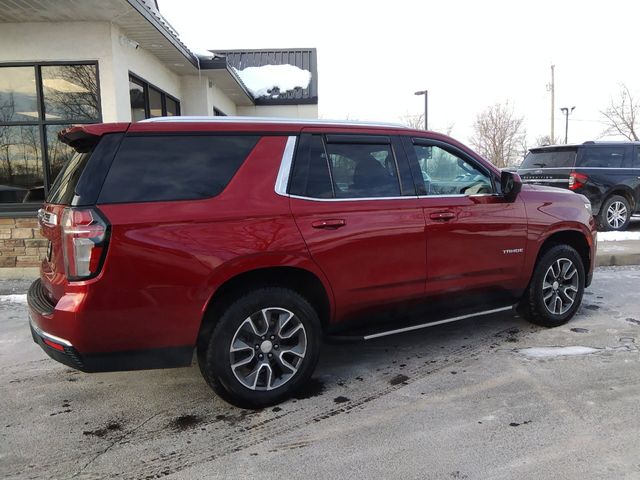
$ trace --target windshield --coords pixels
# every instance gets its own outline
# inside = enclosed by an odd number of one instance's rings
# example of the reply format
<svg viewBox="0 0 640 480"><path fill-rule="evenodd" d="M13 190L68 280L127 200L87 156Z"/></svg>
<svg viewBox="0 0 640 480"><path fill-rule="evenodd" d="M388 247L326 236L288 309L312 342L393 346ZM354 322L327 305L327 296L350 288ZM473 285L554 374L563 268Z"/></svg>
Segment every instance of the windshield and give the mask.
<svg viewBox="0 0 640 480"><path fill-rule="evenodd" d="M574 167L576 156L576 149L570 149L554 150L544 149L546 150L531 151L527 154L520 167L521 169L530 168L547 168L570 167Z"/></svg>

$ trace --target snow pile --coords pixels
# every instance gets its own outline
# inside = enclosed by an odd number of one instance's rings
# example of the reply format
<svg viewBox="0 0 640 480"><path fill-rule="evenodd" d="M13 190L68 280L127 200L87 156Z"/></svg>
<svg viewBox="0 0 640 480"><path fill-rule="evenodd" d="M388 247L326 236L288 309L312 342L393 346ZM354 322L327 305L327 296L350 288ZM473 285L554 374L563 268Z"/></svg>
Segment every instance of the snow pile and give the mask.
<svg viewBox="0 0 640 480"><path fill-rule="evenodd" d="M636 231L610 231L606 232L598 232L598 242L607 241L621 241L636 240L640 240L640 232Z"/></svg>
<svg viewBox="0 0 640 480"><path fill-rule="evenodd" d="M299 88L304 89L308 87L312 76L310 72L289 64L283 64L281 65L266 65L258 67L247 67L242 70L234 69L244 84L255 98L268 96L277 97L279 94Z"/></svg>
<svg viewBox="0 0 640 480"><path fill-rule="evenodd" d="M587 355L600 351L597 348L581 346L554 346L552 347L535 347L520 349L518 352L528 357L537 358L544 358L562 356L566 356Z"/></svg>
<svg viewBox="0 0 640 480"><path fill-rule="evenodd" d="M13 294L9 295L0 295L0 303L17 303L26 304L27 302L27 295L25 294Z"/></svg>

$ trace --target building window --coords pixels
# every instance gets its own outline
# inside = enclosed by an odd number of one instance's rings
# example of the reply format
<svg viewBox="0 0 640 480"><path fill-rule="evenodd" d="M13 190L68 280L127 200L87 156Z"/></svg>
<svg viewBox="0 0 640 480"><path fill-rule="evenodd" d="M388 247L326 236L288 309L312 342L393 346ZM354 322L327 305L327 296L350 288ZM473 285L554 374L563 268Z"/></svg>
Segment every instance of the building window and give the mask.
<svg viewBox="0 0 640 480"><path fill-rule="evenodd" d="M164 116L171 116L180 115L180 102L175 98L140 78L130 73L129 78L131 117L133 122L149 118Z"/></svg>
<svg viewBox="0 0 640 480"><path fill-rule="evenodd" d="M48 63L0 64L0 212L8 213L31 212L39 207L60 169L74 153L72 149L58 141L57 132L74 124L96 123L101 121L100 100L98 82L97 62Z"/></svg>

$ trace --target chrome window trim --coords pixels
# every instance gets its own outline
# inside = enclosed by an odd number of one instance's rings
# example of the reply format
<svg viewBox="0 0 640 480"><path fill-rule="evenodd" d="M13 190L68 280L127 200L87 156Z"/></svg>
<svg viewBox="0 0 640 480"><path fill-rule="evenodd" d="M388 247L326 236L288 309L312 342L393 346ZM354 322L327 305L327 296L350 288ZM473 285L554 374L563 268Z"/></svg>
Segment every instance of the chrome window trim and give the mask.
<svg viewBox="0 0 640 480"><path fill-rule="evenodd" d="M567 178L561 179L540 179L532 178L522 179L522 183L568 183L569 179L568 176Z"/></svg>
<svg viewBox="0 0 640 480"><path fill-rule="evenodd" d="M297 141L297 136L289 136L286 143L275 184L275 191L278 195L285 196L289 196L287 192L288 183L289 181L294 154Z"/></svg>
<svg viewBox="0 0 640 480"><path fill-rule="evenodd" d="M303 200L323 202L334 202L357 201L369 201L392 200L405 200L410 199L414 200L418 198L418 196L414 195L386 197L365 197L343 198L320 198L301 196L297 195L287 194L288 197Z"/></svg>

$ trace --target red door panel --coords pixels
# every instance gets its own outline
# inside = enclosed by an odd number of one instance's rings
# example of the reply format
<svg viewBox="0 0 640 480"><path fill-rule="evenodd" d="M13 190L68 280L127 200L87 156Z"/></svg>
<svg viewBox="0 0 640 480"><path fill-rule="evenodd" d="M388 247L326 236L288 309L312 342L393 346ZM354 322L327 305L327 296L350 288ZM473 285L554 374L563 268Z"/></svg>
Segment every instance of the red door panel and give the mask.
<svg viewBox="0 0 640 480"><path fill-rule="evenodd" d="M425 223L420 201L416 198L380 200L350 200L330 201L310 200L291 197L291 206L293 215L314 260L324 272L333 287L336 306L336 318L342 318L368 308L394 301L418 297L424 295L426 249L424 231Z"/></svg>
<svg viewBox="0 0 640 480"><path fill-rule="evenodd" d="M480 195L476 196L422 197L426 223L427 249L427 279L426 290L428 294L439 294L453 291L489 287L511 289L521 288L521 274L524 262L527 234L526 212L521 198L510 204L498 195Z"/></svg>

